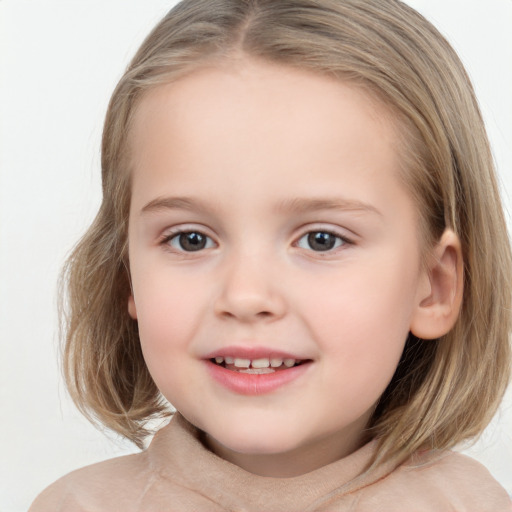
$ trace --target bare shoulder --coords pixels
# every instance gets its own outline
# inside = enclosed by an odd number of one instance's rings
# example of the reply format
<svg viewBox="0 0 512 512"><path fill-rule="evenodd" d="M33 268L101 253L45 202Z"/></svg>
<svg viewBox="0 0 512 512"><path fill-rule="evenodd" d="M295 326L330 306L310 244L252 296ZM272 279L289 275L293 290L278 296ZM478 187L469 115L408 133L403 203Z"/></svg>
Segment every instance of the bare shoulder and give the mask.
<svg viewBox="0 0 512 512"><path fill-rule="evenodd" d="M29 512L78 512L85 511L90 512L102 510L117 510L120 498L125 502L131 492L135 496L140 495L143 489L151 475L146 453L142 453L114 458L78 469L64 476L49 486L38 496L30 507Z"/></svg>
<svg viewBox="0 0 512 512"><path fill-rule="evenodd" d="M415 503L415 510L435 510L439 511L450 510L489 512L512 512L512 502L506 491L492 476L485 466L468 456L452 451L445 451L438 453L429 453L416 456L401 466L389 476L389 483L393 483L407 495L411 495L411 501ZM418 509L418 500L426 501L424 508Z"/></svg>

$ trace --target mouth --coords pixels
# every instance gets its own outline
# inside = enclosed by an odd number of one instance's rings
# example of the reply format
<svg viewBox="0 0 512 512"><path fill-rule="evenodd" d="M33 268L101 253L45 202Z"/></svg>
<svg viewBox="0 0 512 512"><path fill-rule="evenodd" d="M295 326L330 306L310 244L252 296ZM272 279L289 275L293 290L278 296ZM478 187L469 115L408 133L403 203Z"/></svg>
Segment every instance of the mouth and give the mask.
<svg viewBox="0 0 512 512"><path fill-rule="evenodd" d="M236 394L254 396L277 392L281 388L286 389L294 383L298 384L309 374L314 366L312 359L302 359L288 353L280 352L262 347L227 347L215 353L211 353L205 358L206 366L212 378L223 387Z"/></svg>
<svg viewBox="0 0 512 512"><path fill-rule="evenodd" d="M249 374L270 374L293 368L302 365L310 360L305 360L289 358L263 358L251 359L226 356L224 357L218 356L210 359L210 362L225 369L240 373Z"/></svg>

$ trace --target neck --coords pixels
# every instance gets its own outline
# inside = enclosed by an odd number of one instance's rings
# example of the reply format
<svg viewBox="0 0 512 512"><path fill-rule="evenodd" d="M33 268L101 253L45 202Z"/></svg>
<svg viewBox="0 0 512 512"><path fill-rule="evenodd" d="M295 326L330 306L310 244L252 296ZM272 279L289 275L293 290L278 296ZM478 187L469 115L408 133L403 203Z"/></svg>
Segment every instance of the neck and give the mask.
<svg viewBox="0 0 512 512"><path fill-rule="evenodd" d="M337 461L349 455L357 450L368 440L365 435L364 430L358 429L353 432L344 431L341 436L339 431L289 451L277 453L242 453L234 451L221 444L207 433L204 440L207 447L214 453L225 460L232 463L253 474L266 477L287 478L299 476L310 472Z"/></svg>

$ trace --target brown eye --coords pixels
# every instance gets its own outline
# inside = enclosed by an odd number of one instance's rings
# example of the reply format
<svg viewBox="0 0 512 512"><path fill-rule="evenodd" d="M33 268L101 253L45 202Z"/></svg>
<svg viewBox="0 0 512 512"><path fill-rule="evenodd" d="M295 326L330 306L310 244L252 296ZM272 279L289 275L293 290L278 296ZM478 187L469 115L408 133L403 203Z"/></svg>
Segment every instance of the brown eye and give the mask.
<svg viewBox="0 0 512 512"><path fill-rule="evenodd" d="M181 232L169 239L169 245L178 251L191 252L199 251L208 248L213 247L214 244L211 238L199 232L192 231L188 232Z"/></svg>
<svg viewBox="0 0 512 512"><path fill-rule="evenodd" d="M319 231L312 231L301 237L297 245L302 248L312 250L318 252L325 252L338 247L346 243L344 239L338 235L329 232Z"/></svg>

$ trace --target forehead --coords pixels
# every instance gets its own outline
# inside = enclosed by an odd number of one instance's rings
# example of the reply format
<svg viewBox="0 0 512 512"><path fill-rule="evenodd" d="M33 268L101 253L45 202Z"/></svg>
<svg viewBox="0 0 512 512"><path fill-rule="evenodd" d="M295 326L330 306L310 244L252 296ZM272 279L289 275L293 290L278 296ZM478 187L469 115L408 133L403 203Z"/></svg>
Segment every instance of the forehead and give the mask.
<svg viewBox="0 0 512 512"><path fill-rule="evenodd" d="M162 106L166 106L165 116L172 115L184 133L189 128L188 121L193 123L192 130L199 136L201 127L230 119L234 122L266 121L267 127L282 122L290 132L295 121L319 128L327 116L331 118L345 118L350 115L355 128L365 120L359 115L361 110L376 124L380 124L384 131L390 135L382 141L386 144L392 142L398 119L392 108L387 105L368 87L321 73L251 58L241 58L215 62L208 66L201 67L174 80L151 88L143 94L136 107L131 133L131 143L141 141L146 127L161 118ZM234 118L232 106L239 112ZM298 129L304 127L300 124L294 126ZM351 103L354 108L348 108Z"/></svg>
<svg viewBox="0 0 512 512"><path fill-rule="evenodd" d="M166 175L206 188L230 176L243 175L255 185L259 178L269 181L278 174L293 183L296 176L324 179L326 186L340 178L340 167L371 177L375 161L386 161L397 175L399 166L395 120L386 105L361 88L318 73L247 59L237 63L200 69L174 82L156 87L146 93L135 112L130 135L134 192L148 183L148 173ZM271 173L262 172L270 167Z"/></svg>

